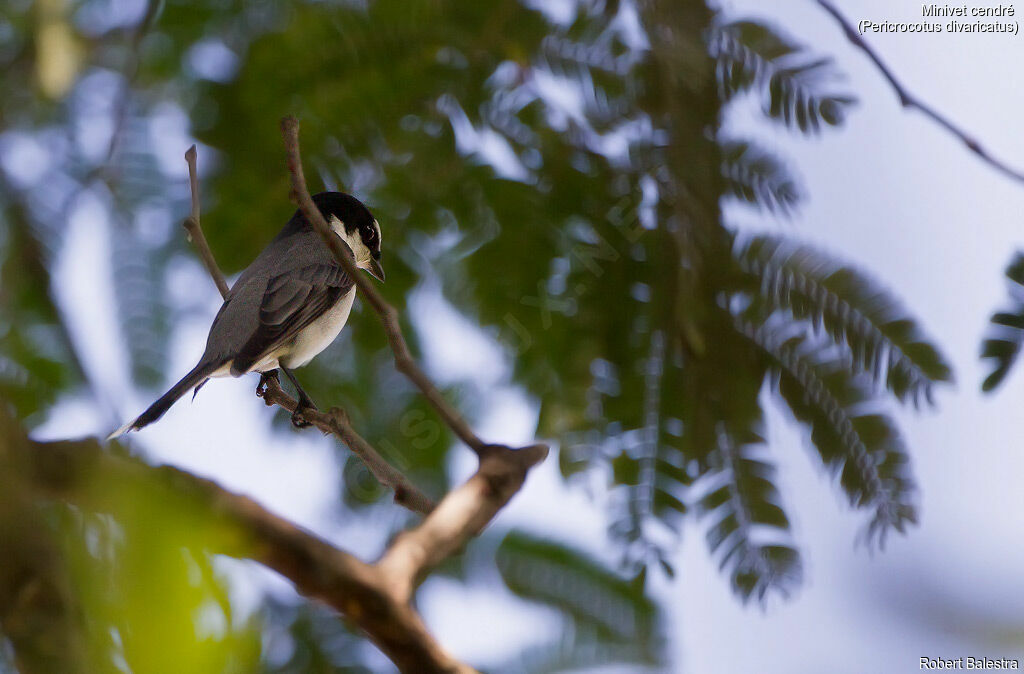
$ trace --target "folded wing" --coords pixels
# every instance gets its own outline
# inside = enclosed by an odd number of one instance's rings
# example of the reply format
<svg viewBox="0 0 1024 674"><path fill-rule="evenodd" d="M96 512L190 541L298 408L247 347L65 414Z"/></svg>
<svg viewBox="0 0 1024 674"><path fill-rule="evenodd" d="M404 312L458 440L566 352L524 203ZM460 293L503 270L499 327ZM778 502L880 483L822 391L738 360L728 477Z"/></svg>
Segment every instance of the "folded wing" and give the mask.
<svg viewBox="0 0 1024 674"><path fill-rule="evenodd" d="M234 358L231 369L232 374L236 376L247 372L264 358L290 343L298 334L335 305L355 285L341 266L333 260L311 264L287 271L271 278L268 283L260 304L258 324L255 331Z"/></svg>

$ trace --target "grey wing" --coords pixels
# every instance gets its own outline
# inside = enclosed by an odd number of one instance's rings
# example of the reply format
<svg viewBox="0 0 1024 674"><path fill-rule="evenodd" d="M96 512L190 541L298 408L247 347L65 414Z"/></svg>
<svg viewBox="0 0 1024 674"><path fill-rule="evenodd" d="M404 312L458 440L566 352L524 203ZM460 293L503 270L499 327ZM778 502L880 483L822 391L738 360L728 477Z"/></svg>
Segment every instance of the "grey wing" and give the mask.
<svg viewBox="0 0 1024 674"><path fill-rule="evenodd" d="M333 260L312 263L296 269L292 269L271 278L268 282L260 304L258 321L255 331L235 356L231 368L231 373L236 376L247 372L263 358L291 341L305 328L330 309L355 285L342 267Z"/></svg>

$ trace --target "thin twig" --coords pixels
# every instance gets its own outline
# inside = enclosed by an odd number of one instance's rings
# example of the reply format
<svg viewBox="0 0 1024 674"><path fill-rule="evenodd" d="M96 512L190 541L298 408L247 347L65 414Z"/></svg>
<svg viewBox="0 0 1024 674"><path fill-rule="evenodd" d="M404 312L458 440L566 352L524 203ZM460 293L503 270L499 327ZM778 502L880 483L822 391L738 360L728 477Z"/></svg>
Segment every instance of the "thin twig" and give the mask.
<svg viewBox="0 0 1024 674"><path fill-rule="evenodd" d="M343 442L364 464L373 476L386 488L393 489L395 502L418 514L427 514L434 508L433 502L413 485L400 471L389 463L364 439L352 428L343 412L336 408L327 413L316 411L304 411L304 417L323 432L333 435ZM208 244L202 229L200 215L201 210L198 187L196 146L192 145L184 155L189 169L191 196L191 213L183 222L189 238L195 244L198 253L223 298L227 299L229 288ZM276 404L291 412L297 408L297 401L286 394L277 382L271 381L261 394L267 405Z"/></svg>
<svg viewBox="0 0 1024 674"><path fill-rule="evenodd" d="M286 149L288 170L291 177L291 197L314 227L338 261L357 285L363 298L380 317L395 360L396 368L415 384L453 432L479 456L488 445L477 436L466 421L448 402L412 357L400 327L398 311L383 298L366 276L359 271L340 238L334 234L311 198L304 178L299 145L299 121L292 115L281 120L281 129Z"/></svg>
<svg viewBox="0 0 1024 674"><path fill-rule="evenodd" d="M855 27L830 0L815 0L818 4L838 22L847 38L854 46L863 51L878 69L897 95L902 106L908 108L916 108L961 141L969 150L991 166L1014 180L1024 182L1024 173L1014 168L992 155L972 136L958 126L937 110L908 91L876 52L861 36Z"/></svg>
<svg viewBox="0 0 1024 674"><path fill-rule="evenodd" d="M186 230L189 241L194 243L203 263L217 287L223 299L227 299L230 289L211 251L200 224L200 207L199 188L197 172L197 151L194 144L185 152L185 159L188 165L191 196L191 211L189 216L184 220L183 225Z"/></svg>

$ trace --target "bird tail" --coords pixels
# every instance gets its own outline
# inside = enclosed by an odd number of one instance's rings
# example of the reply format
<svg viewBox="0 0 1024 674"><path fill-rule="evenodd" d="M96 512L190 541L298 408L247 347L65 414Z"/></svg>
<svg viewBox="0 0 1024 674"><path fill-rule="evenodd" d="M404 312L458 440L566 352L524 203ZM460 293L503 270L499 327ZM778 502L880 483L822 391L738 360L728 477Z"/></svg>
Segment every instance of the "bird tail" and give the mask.
<svg viewBox="0 0 1024 674"><path fill-rule="evenodd" d="M140 415L132 421L119 428L107 437L108 441L132 431L138 430L156 421L181 397L191 388L199 388L221 364L215 363L200 363L169 390Z"/></svg>

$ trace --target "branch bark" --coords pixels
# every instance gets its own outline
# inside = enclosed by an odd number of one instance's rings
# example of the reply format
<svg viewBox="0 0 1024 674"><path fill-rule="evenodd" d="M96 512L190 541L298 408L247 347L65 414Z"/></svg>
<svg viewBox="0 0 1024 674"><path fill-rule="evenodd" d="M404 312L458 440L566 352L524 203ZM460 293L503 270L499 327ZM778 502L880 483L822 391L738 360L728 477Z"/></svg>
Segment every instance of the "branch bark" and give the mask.
<svg viewBox="0 0 1024 674"><path fill-rule="evenodd" d="M322 432L333 435L341 440L364 464L381 485L394 491L394 501L414 512L426 515L434 509L434 503L409 481L407 477L387 461L364 439L354 430L343 410L335 406L326 412L315 410L307 410L303 412L303 417ZM297 408L297 401L285 392L278 381L270 380L261 395L268 406L276 404L292 413Z"/></svg>
<svg viewBox="0 0 1024 674"><path fill-rule="evenodd" d="M197 171L197 155L196 146L192 145L185 153L185 158L188 166L191 197L191 211L189 216L184 220L183 225L187 233L188 240L195 245L202 261L223 299L227 299L230 289L211 251L200 224L200 208L199 189Z"/></svg>
<svg viewBox="0 0 1024 674"><path fill-rule="evenodd" d="M954 123L938 110L908 91L878 54L861 36L855 27L830 0L817 0L817 4L825 10L840 26L849 42L862 51L875 65L897 95L901 105L906 108L915 108L935 122L959 140L973 153L985 162L1005 175L1019 182L1024 182L1024 173L995 157L972 136Z"/></svg>
<svg viewBox="0 0 1024 674"><path fill-rule="evenodd" d="M227 491L216 483L170 466L151 467L138 460L105 452L97 439L88 439L47 443L30 442L25 458L30 464L33 483L47 495L98 511L117 515L118 494L144 487L144 493L171 502L183 518L196 517L206 525L213 524L218 535L203 541L204 547L216 553L256 561L288 578L299 593L330 605L360 629L404 672L445 672L466 671L435 641L410 605L395 600L377 567L363 562L304 529L266 509L248 497ZM206 528L198 525L192 529L200 532Z"/></svg>

